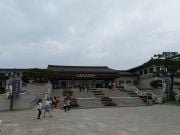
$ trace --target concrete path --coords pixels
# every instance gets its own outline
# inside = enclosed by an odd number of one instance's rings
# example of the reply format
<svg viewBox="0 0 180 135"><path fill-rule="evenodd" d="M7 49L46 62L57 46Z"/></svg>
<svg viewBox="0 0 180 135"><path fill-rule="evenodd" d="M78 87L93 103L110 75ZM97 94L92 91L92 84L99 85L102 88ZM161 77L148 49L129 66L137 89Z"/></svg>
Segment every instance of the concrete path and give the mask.
<svg viewBox="0 0 180 135"><path fill-rule="evenodd" d="M35 109L31 110L18 111L10 112L0 112L0 120L2 120L1 131L0 135L180 135L180 106L156 105L154 106L130 107L103 108L89 109L73 109L68 112L64 112L59 110L53 110L53 117L49 117L43 118L39 120L36 119L36 115L37 113Z"/></svg>

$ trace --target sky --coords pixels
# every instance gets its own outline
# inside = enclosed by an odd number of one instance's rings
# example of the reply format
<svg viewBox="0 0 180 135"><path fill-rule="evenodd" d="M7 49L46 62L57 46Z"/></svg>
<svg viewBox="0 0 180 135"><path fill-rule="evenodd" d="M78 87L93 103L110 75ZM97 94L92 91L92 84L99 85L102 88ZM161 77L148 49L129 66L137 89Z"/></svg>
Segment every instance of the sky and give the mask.
<svg viewBox="0 0 180 135"><path fill-rule="evenodd" d="M180 52L180 0L27 0L0 0L0 68L32 68L36 67L41 68L45 68L49 65L91 66L107 66L111 68L120 70L129 69L140 65L146 62L155 54L159 54L167 51Z"/></svg>

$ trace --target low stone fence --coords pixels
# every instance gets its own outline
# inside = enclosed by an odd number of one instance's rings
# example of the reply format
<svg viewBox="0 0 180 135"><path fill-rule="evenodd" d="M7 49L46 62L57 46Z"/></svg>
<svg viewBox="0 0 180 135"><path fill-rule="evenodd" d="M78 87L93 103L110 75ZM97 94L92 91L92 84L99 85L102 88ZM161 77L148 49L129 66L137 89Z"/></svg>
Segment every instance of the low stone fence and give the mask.
<svg viewBox="0 0 180 135"><path fill-rule="evenodd" d="M13 108L14 110L25 109L29 109L33 107L36 103L37 101L37 97L30 95L26 92L24 93L20 93L19 97L18 98L14 98L13 103ZM4 94L2 95L0 95L0 111L5 111L10 109L10 105L11 99L8 99L8 96Z"/></svg>

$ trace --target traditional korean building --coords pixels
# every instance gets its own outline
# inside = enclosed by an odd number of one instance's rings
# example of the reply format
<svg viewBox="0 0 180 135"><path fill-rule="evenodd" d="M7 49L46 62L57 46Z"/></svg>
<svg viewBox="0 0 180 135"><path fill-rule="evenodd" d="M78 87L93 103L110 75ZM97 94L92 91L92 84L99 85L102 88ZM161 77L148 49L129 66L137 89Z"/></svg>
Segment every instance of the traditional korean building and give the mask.
<svg viewBox="0 0 180 135"><path fill-rule="evenodd" d="M119 77L118 70L115 70L110 68L106 66L65 66L53 65L49 65L48 68L49 69L55 72L56 74L55 80L53 82L53 88L57 88L72 87L79 87L79 85L87 85L87 86L95 88L96 87L107 87L107 86L109 83L115 81L113 80Z"/></svg>

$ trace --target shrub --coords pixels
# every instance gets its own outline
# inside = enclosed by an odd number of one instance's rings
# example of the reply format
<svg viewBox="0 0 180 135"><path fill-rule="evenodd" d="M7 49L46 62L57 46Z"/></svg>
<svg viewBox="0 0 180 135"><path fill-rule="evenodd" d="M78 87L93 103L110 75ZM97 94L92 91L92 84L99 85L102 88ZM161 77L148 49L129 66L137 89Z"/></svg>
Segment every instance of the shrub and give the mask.
<svg viewBox="0 0 180 135"><path fill-rule="evenodd" d="M79 107L79 105L77 101L77 99L73 98L75 99L71 99L71 107Z"/></svg>
<svg viewBox="0 0 180 135"><path fill-rule="evenodd" d="M174 104L176 103L175 95L176 97L177 93L173 91L170 93L170 97L169 98L165 97L163 99L163 103L167 103Z"/></svg>
<svg viewBox="0 0 180 135"><path fill-rule="evenodd" d="M101 101L112 101L112 99L108 97L103 97L102 96Z"/></svg>
<svg viewBox="0 0 180 135"><path fill-rule="evenodd" d="M5 88L1 87L0 90L0 94L2 94L6 93L6 92Z"/></svg>
<svg viewBox="0 0 180 135"><path fill-rule="evenodd" d="M49 81L53 80L54 76L55 76L54 72L48 69L41 69L36 68L32 69L29 69L24 72L23 72L22 76L22 80L27 83L29 83L30 80L34 81L32 82L41 83L47 83Z"/></svg>
<svg viewBox="0 0 180 135"><path fill-rule="evenodd" d="M151 87L155 88L162 87L162 80L158 79L159 80L154 80L150 82Z"/></svg>
<svg viewBox="0 0 180 135"><path fill-rule="evenodd" d="M70 89L64 89L63 92L63 96L65 96L69 97L73 95L73 91Z"/></svg>

